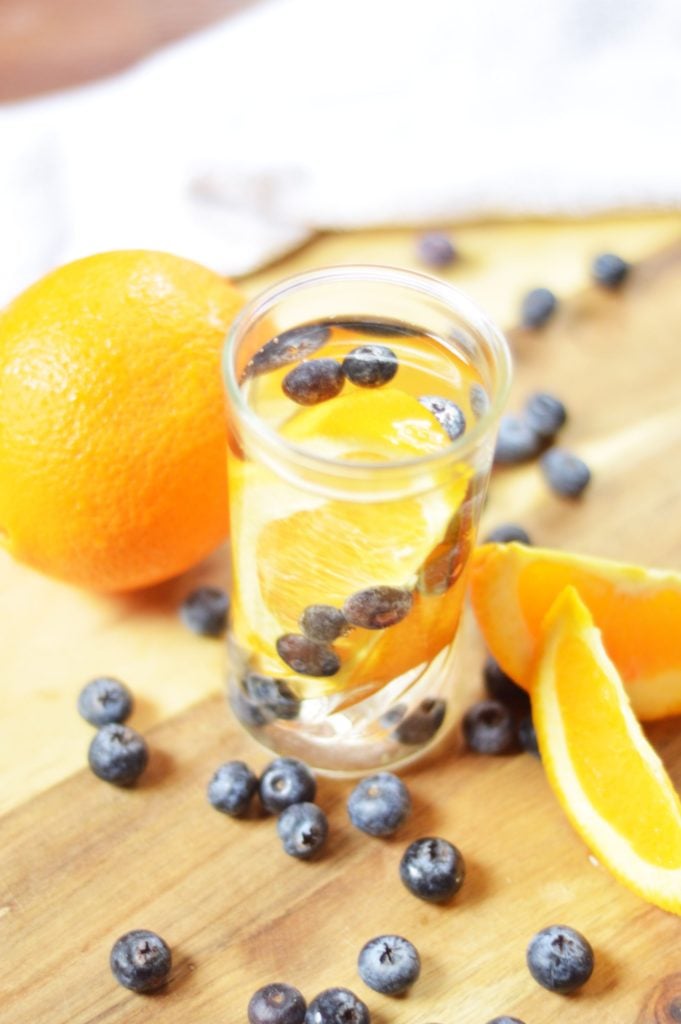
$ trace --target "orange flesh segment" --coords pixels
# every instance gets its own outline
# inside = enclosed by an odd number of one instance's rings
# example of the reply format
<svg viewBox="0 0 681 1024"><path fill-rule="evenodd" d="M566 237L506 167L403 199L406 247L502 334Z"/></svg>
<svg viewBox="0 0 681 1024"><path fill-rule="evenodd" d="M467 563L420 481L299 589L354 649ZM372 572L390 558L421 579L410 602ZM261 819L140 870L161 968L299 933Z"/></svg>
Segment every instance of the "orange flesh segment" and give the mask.
<svg viewBox="0 0 681 1024"><path fill-rule="evenodd" d="M638 747L632 744L632 721L622 713L621 695L613 684L614 665L609 676L601 662L594 657L594 631L574 633L568 628L558 639L554 660L556 699L560 706L567 748L575 752L574 768L580 784L596 811L622 835L628 837L633 849L644 860L663 867L681 867L681 807L677 795L660 786L659 775ZM646 743L640 728L635 726L641 740Z"/></svg>
<svg viewBox="0 0 681 1024"><path fill-rule="evenodd" d="M471 597L476 616L490 652L512 678L526 687L543 619L556 598L568 584L575 587L602 633L605 648L619 670L639 717L650 720L681 712L681 575L546 549L532 548L517 544L482 545L474 553L471 574Z"/></svg>
<svg viewBox="0 0 681 1024"><path fill-rule="evenodd" d="M532 711L546 777L573 826L597 858L619 880L644 899L671 912L681 915L681 802L662 763L637 721L615 666L607 656L599 632L575 589L570 586L559 596L545 620L531 685Z"/></svg>

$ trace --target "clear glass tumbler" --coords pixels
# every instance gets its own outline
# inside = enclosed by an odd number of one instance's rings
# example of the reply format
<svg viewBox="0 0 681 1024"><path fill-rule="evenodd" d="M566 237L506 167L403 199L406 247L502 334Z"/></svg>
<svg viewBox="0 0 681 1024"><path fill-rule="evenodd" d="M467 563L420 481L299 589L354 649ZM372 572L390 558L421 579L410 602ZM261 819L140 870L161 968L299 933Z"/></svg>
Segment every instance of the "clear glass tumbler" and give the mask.
<svg viewBox="0 0 681 1024"><path fill-rule="evenodd" d="M340 265L286 279L251 302L235 321L226 343L223 362L228 417L232 595L228 642L228 695L236 716L256 738L280 754L299 757L318 770L349 775L412 759L437 740L462 712L454 667L456 637L464 599L468 563L489 478L497 425L510 382L510 357L503 335L464 294L442 281L396 268Z"/></svg>

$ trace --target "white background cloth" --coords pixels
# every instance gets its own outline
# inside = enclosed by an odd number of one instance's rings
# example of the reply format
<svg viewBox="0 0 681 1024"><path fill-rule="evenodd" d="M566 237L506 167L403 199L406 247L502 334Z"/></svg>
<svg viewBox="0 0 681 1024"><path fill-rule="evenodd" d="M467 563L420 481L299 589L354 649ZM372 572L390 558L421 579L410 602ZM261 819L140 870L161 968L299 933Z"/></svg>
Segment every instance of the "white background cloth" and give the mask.
<svg viewBox="0 0 681 1024"><path fill-rule="evenodd" d="M130 70L105 81L41 99L0 107L0 304L55 264L109 248L145 247L174 251L232 275L251 270L323 228L434 223L484 216L582 213L610 208L681 207L681 3L674 0L269 0L164 50Z"/></svg>

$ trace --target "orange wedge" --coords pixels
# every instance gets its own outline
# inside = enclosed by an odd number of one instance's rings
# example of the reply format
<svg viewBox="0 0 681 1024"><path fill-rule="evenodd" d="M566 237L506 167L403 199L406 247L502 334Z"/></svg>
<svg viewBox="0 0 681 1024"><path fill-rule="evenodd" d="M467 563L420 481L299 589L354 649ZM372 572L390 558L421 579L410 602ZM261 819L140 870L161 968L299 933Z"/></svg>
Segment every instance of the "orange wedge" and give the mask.
<svg viewBox="0 0 681 1024"><path fill-rule="evenodd" d="M258 670L291 680L293 675L276 653L276 641L282 634L299 631L299 619L306 606L320 603L340 607L353 593L376 584L402 587L414 592L412 611L399 623L382 631L355 628L332 644L343 665L336 675L323 679L297 679L296 690L305 697L357 686L377 686L434 657L454 636L462 603L463 583L456 580L441 593L424 595L416 593L420 570L433 551L450 542L451 523L465 499L471 472L465 465L434 472L431 490L395 501L351 502L325 498L294 486L263 465L230 465L231 525L234 571L232 630L245 649L259 654ZM394 388L373 392L351 392L323 405L301 410L281 431L288 440L336 458L372 458L378 461L412 457L445 449L451 442L437 420L411 395Z"/></svg>
<svg viewBox="0 0 681 1024"><path fill-rule="evenodd" d="M511 543L482 545L474 553L470 576L472 606L490 652L512 678L526 688L544 616L565 586L574 585L601 630L606 651L617 666L637 716L646 721L681 713L681 574Z"/></svg>
<svg viewBox="0 0 681 1024"><path fill-rule="evenodd" d="M662 764L637 721L617 670L605 651L601 634L575 589L569 586L557 599L546 618L541 634L531 688L533 718L547 778L572 824L598 860L622 882L649 902L674 913L681 914L681 802Z"/></svg>

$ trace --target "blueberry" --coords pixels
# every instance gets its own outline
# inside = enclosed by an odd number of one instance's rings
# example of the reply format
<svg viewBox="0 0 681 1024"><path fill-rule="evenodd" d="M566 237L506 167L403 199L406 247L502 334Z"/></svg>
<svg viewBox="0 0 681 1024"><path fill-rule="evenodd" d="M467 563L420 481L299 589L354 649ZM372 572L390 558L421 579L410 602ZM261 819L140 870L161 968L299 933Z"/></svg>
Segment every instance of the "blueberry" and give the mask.
<svg viewBox="0 0 681 1024"><path fill-rule="evenodd" d="M468 747L477 753L495 755L505 754L515 749L516 743L515 729L512 712L507 706L495 700L483 700L471 706L465 713L462 724L464 738Z"/></svg>
<svg viewBox="0 0 681 1024"><path fill-rule="evenodd" d="M489 408L489 397L483 386L477 383L473 383L470 387L469 392L469 400L472 411L477 420L485 415Z"/></svg>
<svg viewBox="0 0 681 1024"><path fill-rule="evenodd" d="M277 815L293 804L313 801L316 793L316 781L309 768L302 762L294 758L286 757L278 757L268 764L260 777L259 786L260 800L266 811Z"/></svg>
<svg viewBox="0 0 681 1024"><path fill-rule="evenodd" d="M360 951L358 959L358 970L361 978L368 987L382 994L391 995L400 995L407 991L419 977L421 967L419 953L410 941L398 935L382 935L369 940Z"/></svg>
<svg viewBox="0 0 681 1024"><path fill-rule="evenodd" d="M352 824L359 829L373 836L384 836L393 834L406 819L411 810L411 800L406 786L399 777L389 772L380 772L361 780L351 792L347 804L348 814Z"/></svg>
<svg viewBox="0 0 681 1024"><path fill-rule="evenodd" d="M245 368L242 379L260 375L309 357L328 341L331 333L329 326L318 324L311 324L292 328L271 339L256 352Z"/></svg>
<svg viewBox="0 0 681 1024"><path fill-rule="evenodd" d="M84 686L78 697L78 710L81 716L91 724L99 727L111 723L121 723L127 719L131 713L133 705L133 699L131 693L121 681L111 677L99 677L93 679Z"/></svg>
<svg viewBox="0 0 681 1024"><path fill-rule="evenodd" d="M629 274L632 266L621 257L612 253L602 253L593 260L591 270L592 278L597 284L611 289L615 289L622 285Z"/></svg>
<svg viewBox="0 0 681 1024"><path fill-rule="evenodd" d="M449 266L457 258L457 252L453 244L445 233L438 231L430 231L421 235L417 242L417 253L420 260L428 266L439 267Z"/></svg>
<svg viewBox="0 0 681 1024"><path fill-rule="evenodd" d="M129 932L120 937L113 945L110 956L110 967L117 981L123 986L136 992L147 993L156 990L168 980L172 963L171 951L163 939L152 931L137 929Z"/></svg>
<svg viewBox="0 0 681 1024"><path fill-rule="evenodd" d="M422 406L432 413L446 433L450 440L454 441L464 433L466 426L465 417L460 407L450 399L432 395L420 396L418 400Z"/></svg>
<svg viewBox="0 0 681 1024"><path fill-rule="evenodd" d="M465 861L459 849L446 840L439 838L425 837L412 842L405 851L401 859L399 871L401 880L408 890L418 897L429 902L442 902L451 898L462 887L465 877Z"/></svg>
<svg viewBox="0 0 681 1024"><path fill-rule="evenodd" d="M304 1020L304 1024L370 1024L370 1014L367 1006L353 993L345 988L334 987L325 990L315 997L309 1005Z"/></svg>
<svg viewBox="0 0 681 1024"><path fill-rule="evenodd" d="M494 528L484 539L483 543L505 543L516 542L528 545L532 544L531 538L525 529L518 524L510 523L503 523Z"/></svg>
<svg viewBox="0 0 681 1024"><path fill-rule="evenodd" d="M558 302L554 293L545 287L539 287L528 292L522 300L521 309L521 325L526 328L538 328L544 325L552 316L557 308Z"/></svg>
<svg viewBox="0 0 681 1024"><path fill-rule="evenodd" d="M541 930L533 937L528 946L526 955L528 967L533 978L542 986L550 991L562 994L570 993L583 985L591 976L594 966L594 957L592 947L583 935L570 927L562 925L554 925Z"/></svg>
<svg viewBox="0 0 681 1024"><path fill-rule="evenodd" d="M285 634L276 640L276 650L282 660L298 674L315 677L325 677L335 675L340 669L340 660L337 654L327 645L311 640L301 634Z"/></svg>
<svg viewBox="0 0 681 1024"><path fill-rule="evenodd" d="M247 695L252 706L260 709L265 719L270 720L277 718L284 720L292 720L297 718L300 710L300 701L285 680L249 672L243 683Z"/></svg>
<svg viewBox="0 0 681 1024"><path fill-rule="evenodd" d="M540 754L536 732L531 715L528 714L520 719L517 728L517 733L519 744L523 750L540 758Z"/></svg>
<svg viewBox="0 0 681 1024"><path fill-rule="evenodd" d="M420 745L426 743L438 732L445 718L446 704L444 700L437 698L423 698L415 709L402 719L394 732L394 736L399 742L409 745Z"/></svg>
<svg viewBox="0 0 681 1024"><path fill-rule="evenodd" d="M496 1017L488 1022L486 1024L524 1024L524 1022L515 1017L513 1017L506 1015Z"/></svg>
<svg viewBox="0 0 681 1024"><path fill-rule="evenodd" d="M275 720L276 714L266 705L259 705L252 703L242 691L237 691L230 694L230 700L232 708L239 721L247 727L256 729L262 727Z"/></svg>
<svg viewBox="0 0 681 1024"><path fill-rule="evenodd" d="M328 400L338 395L342 389L345 378L340 364L331 358L320 358L301 363L289 372L282 381L282 387L286 395L298 404L306 406L315 405Z"/></svg>
<svg viewBox="0 0 681 1024"><path fill-rule="evenodd" d="M299 623L302 633L309 639L321 643L330 643L348 631L348 623L342 611L332 606L323 604L315 604L307 607L300 618Z"/></svg>
<svg viewBox="0 0 681 1024"><path fill-rule="evenodd" d="M277 822L277 831L285 852L291 856L304 860L310 859L318 853L326 841L328 834L328 821L326 815L316 804L309 802L291 804L281 812Z"/></svg>
<svg viewBox="0 0 681 1024"><path fill-rule="evenodd" d="M358 627L375 630L387 628L401 621L410 612L413 602L413 596L407 589L389 586L374 586L358 592L347 599L343 606L343 613L348 623Z"/></svg>
<svg viewBox="0 0 681 1024"><path fill-rule="evenodd" d="M302 995L295 987L282 983L271 983L261 988L254 993L249 1002L247 1013L249 1024L304 1024L306 1009L306 1003Z"/></svg>
<svg viewBox="0 0 681 1024"><path fill-rule="evenodd" d="M229 606L229 599L225 591L214 587L203 586L192 591L184 600L180 608L180 616L185 625L193 632L201 636L214 637L220 637L225 631Z"/></svg>
<svg viewBox="0 0 681 1024"><path fill-rule="evenodd" d="M417 587L420 593L442 595L454 584L461 574L467 562L472 544L472 534L462 527L455 515L444 539L430 552L418 571Z"/></svg>
<svg viewBox="0 0 681 1024"><path fill-rule="evenodd" d="M393 379L398 369L398 359L394 352L387 346L375 343L362 345L351 350L342 362L342 367L345 377L357 386L368 388L380 387Z"/></svg>
<svg viewBox="0 0 681 1024"><path fill-rule="evenodd" d="M247 812L253 796L258 787L258 781L255 775L244 762L236 760L224 763L216 770L207 787L207 794L210 804L218 810L231 816L241 816Z"/></svg>
<svg viewBox="0 0 681 1024"><path fill-rule="evenodd" d="M524 412L525 420L542 440L553 440L567 420L567 410L562 401L553 395L545 392L537 392L529 397L525 405Z"/></svg>
<svg viewBox="0 0 681 1024"><path fill-rule="evenodd" d="M542 445L541 438L525 419L513 414L505 414L500 420L494 456L494 463L500 465L509 465L521 463L530 460L540 453Z"/></svg>
<svg viewBox="0 0 681 1024"><path fill-rule="evenodd" d="M395 726L404 719L408 709L407 705L403 703L399 703L389 708L381 715L379 720L382 727L388 729Z"/></svg>
<svg viewBox="0 0 681 1024"><path fill-rule="evenodd" d="M560 448L551 448L542 457L540 461L541 468L547 482L553 491L562 497L575 498L579 497L587 487L591 479L591 472L585 462L572 453Z"/></svg>
<svg viewBox="0 0 681 1024"><path fill-rule="evenodd" d="M516 684L503 670L493 657L487 656L483 670L483 675L486 691L490 698L507 706L512 710L521 712L528 713L530 708L530 698L526 691Z"/></svg>
<svg viewBox="0 0 681 1024"><path fill-rule="evenodd" d="M92 740L88 752L88 760L91 769L96 776L106 781L123 786L131 785L143 773L148 761L148 747L143 737L131 728L122 724L110 723L100 728Z"/></svg>

